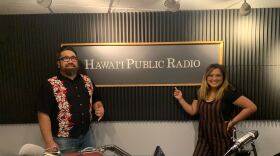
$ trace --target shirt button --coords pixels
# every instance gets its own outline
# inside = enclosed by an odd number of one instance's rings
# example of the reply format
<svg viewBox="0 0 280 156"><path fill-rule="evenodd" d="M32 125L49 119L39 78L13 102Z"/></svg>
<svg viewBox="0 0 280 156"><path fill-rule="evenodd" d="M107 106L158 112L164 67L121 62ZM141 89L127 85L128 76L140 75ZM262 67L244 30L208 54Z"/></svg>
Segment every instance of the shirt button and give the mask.
<svg viewBox="0 0 280 156"><path fill-rule="evenodd" d="M84 114L85 113L81 113L83 117Z"/></svg>
<svg viewBox="0 0 280 156"><path fill-rule="evenodd" d="M80 104L81 107L83 104Z"/></svg>

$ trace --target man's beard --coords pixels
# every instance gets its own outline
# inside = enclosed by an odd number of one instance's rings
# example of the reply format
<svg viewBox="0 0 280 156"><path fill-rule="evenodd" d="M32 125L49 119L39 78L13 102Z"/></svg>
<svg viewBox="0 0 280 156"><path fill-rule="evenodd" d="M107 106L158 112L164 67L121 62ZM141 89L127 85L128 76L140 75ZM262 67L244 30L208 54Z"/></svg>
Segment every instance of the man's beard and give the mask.
<svg viewBox="0 0 280 156"><path fill-rule="evenodd" d="M61 68L61 70L64 74L65 72L65 75L70 76L72 76L76 75L79 69L79 67L77 66L72 66L72 68Z"/></svg>

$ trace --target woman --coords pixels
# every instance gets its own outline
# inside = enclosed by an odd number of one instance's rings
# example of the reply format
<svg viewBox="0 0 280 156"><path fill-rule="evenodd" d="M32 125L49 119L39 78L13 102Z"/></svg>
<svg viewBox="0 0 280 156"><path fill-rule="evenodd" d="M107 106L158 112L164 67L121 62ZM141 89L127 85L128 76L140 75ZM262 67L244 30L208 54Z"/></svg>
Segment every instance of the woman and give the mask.
<svg viewBox="0 0 280 156"><path fill-rule="evenodd" d="M178 101L185 111L191 115L199 114L199 128L197 145L193 154L195 156L223 156L226 152L233 144L231 137L232 135L232 130L235 125L249 116L257 110L256 105L250 100L246 97L242 95L235 89L230 85L226 77L224 67L218 64L211 64L207 69L203 77L200 89L198 91L198 97L194 99L191 105L186 102L183 97L182 92L175 87L174 96ZM234 116L233 112L234 108L234 105L243 108L238 114Z"/></svg>

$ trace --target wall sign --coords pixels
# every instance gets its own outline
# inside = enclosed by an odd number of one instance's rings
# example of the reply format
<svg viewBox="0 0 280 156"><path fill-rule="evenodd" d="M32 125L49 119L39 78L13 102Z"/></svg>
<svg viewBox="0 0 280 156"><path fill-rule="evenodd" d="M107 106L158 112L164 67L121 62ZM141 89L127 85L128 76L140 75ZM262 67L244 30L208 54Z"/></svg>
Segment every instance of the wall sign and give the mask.
<svg viewBox="0 0 280 156"><path fill-rule="evenodd" d="M81 67L85 69L87 73L93 80L98 87L129 86L180 86L199 85L203 74L207 66L213 63L218 63L222 64L223 45L223 41L200 42L170 42L136 43L66 43L61 46L72 46L77 52L78 57L82 64Z"/></svg>

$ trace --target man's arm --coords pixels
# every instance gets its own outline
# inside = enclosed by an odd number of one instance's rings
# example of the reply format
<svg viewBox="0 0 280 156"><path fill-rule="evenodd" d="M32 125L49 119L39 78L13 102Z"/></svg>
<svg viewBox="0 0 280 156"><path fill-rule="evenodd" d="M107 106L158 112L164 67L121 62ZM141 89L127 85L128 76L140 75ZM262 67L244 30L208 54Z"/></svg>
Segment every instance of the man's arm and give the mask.
<svg viewBox="0 0 280 156"><path fill-rule="evenodd" d="M51 122L50 118L48 114L42 112L38 112L38 119L41 132L42 135L45 143L45 149L50 149L56 147L58 147L58 145L54 142L51 130Z"/></svg>

